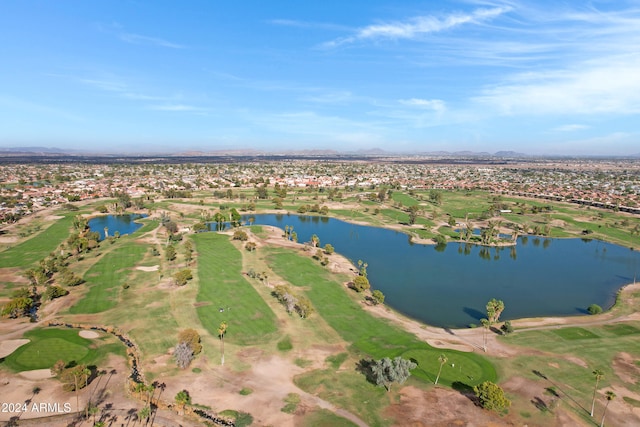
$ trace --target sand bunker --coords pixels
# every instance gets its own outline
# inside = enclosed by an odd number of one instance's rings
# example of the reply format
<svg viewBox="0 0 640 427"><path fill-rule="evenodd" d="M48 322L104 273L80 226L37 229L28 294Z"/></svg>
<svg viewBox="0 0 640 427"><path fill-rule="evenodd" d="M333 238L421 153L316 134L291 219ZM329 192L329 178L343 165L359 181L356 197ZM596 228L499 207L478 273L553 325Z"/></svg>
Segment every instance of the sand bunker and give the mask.
<svg viewBox="0 0 640 427"><path fill-rule="evenodd" d="M457 350L463 352L472 352L473 348L468 345L446 341L434 339L427 339L426 342L431 346L435 348L440 348Z"/></svg>
<svg viewBox="0 0 640 427"><path fill-rule="evenodd" d="M88 330L81 330L80 332L79 330L79 335L84 338L90 339L94 339L99 337L100 336L97 332Z"/></svg>
<svg viewBox="0 0 640 427"><path fill-rule="evenodd" d="M48 379L54 376L51 371L50 369L39 369L35 370L25 371L19 373L19 375L27 379L34 380Z"/></svg>
<svg viewBox="0 0 640 427"><path fill-rule="evenodd" d="M30 342L30 340L26 339L18 339L14 340L7 340L0 342L0 358L6 357L13 353L18 348Z"/></svg>
<svg viewBox="0 0 640 427"><path fill-rule="evenodd" d="M158 271L159 269L159 265L154 265L156 266L139 266L135 268L138 270L148 272L154 271Z"/></svg>

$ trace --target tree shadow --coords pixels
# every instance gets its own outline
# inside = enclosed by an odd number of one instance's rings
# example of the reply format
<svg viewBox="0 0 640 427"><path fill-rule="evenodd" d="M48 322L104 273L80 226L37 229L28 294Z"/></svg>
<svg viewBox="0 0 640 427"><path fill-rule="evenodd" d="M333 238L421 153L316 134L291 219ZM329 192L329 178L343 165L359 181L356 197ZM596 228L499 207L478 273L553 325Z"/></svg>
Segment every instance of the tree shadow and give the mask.
<svg viewBox="0 0 640 427"><path fill-rule="evenodd" d="M537 370L533 370L532 372L537 376L543 379L548 380L547 376L543 373L542 372Z"/></svg>
<svg viewBox="0 0 640 427"><path fill-rule="evenodd" d="M531 401L531 402L539 411L544 412L549 412L549 408L547 404L541 398L536 396Z"/></svg>
<svg viewBox="0 0 640 427"><path fill-rule="evenodd" d="M494 326L491 326L490 329L490 331L498 335L503 335L502 331Z"/></svg>
<svg viewBox="0 0 640 427"><path fill-rule="evenodd" d="M443 328L443 330L447 333L451 335L455 335L455 333L449 328Z"/></svg>
<svg viewBox="0 0 640 427"><path fill-rule="evenodd" d="M483 313L475 309L468 307L464 307L462 311L476 320L479 321L484 318L486 317L486 313Z"/></svg>
<svg viewBox="0 0 640 427"><path fill-rule="evenodd" d="M590 314L588 310L584 308L578 307L576 307L575 310L579 313L585 315Z"/></svg>
<svg viewBox="0 0 640 427"><path fill-rule="evenodd" d="M537 370L531 370L535 375L547 381L553 385L553 393L559 398L564 400L565 397L578 407L585 411L585 412L590 413L588 409L586 408L574 398L565 391L557 384L550 379L543 373ZM552 388L547 388L548 391Z"/></svg>
<svg viewBox="0 0 640 427"><path fill-rule="evenodd" d="M473 387L467 384L460 381L454 381L451 385L453 389L457 391L462 395L467 398L476 406L481 407L480 402L475 393Z"/></svg>
<svg viewBox="0 0 640 427"><path fill-rule="evenodd" d="M372 359L360 359L356 364L356 371L364 375L367 381L372 384L377 385L373 375L372 367L376 362Z"/></svg>

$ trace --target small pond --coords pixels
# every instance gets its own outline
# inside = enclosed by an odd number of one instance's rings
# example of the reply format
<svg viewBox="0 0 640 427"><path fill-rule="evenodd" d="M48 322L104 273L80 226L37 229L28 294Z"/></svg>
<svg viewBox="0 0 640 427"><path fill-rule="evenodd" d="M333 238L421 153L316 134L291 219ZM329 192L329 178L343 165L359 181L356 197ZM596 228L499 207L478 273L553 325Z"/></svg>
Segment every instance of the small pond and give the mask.
<svg viewBox="0 0 640 427"><path fill-rule="evenodd" d="M139 229L143 225L135 220L148 216L144 214L124 214L122 215L107 215L91 218L88 223L90 230L95 232L99 232L101 241L105 238L105 226L107 229L109 236L113 236L117 231L120 235L130 234Z"/></svg>
<svg viewBox="0 0 640 427"><path fill-rule="evenodd" d="M284 229L286 225L293 226L300 242L307 242L314 233L320 238L320 246L330 243L340 253L356 263L359 259L368 263L368 275L373 288L382 290L386 297L385 304L411 317L431 325L446 327L462 327L478 323L481 318L486 317L485 305L492 298L502 299L506 306L502 319L545 316L563 316L584 314L589 305L595 303L607 310L615 301L616 293L622 286L633 282L640 265L640 253L621 246L588 239L555 239L532 236L520 236L515 247L492 248L455 242L442 246L412 244L406 234L392 230L352 224L328 217L269 214L244 216L243 222L253 217L255 225L271 225Z"/></svg>

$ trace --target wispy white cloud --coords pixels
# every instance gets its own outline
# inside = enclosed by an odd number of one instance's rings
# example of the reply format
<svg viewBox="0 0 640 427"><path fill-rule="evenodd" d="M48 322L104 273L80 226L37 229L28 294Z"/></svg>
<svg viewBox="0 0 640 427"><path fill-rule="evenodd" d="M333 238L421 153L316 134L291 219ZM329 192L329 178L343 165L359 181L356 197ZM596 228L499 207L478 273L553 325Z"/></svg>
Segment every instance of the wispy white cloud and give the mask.
<svg viewBox="0 0 640 427"><path fill-rule="evenodd" d="M143 45L148 45L176 49L185 49L186 46L177 43L171 42L161 38L155 37L146 36L138 34L126 32L120 32L118 35L119 39L125 42L132 44Z"/></svg>
<svg viewBox="0 0 640 427"><path fill-rule="evenodd" d="M580 124L568 124L564 125L558 126L552 129L552 131L561 132L571 132L589 129L590 127L591 126Z"/></svg>
<svg viewBox="0 0 640 427"><path fill-rule="evenodd" d="M413 98L409 99L403 99L399 100L400 103L407 106L416 107L423 109L433 110L438 112L442 112L446 109L445 102L438 99L434 99L430 100L428 99Z"/></svg>
<svg viewBox="0 0 640 427"><path fill-rule="evenodd" d="M499 16L510 11L512 7L506 6L500 6L489 8L480 8L475 10L470 13L455 13L441 18L434 16L418 16L402 22L393 22L374 24L356 30L353 35L332 40L321 45L326 48L331 48L360 41L384 39L413 39L428 34L441 32L466 24L478 24Z"/></svg>
<svg viewBox="0 0 640 427"><path fill-rule="evenodd" d="M81 83L99 89L103 91L112 93L122 98L133 100L152 101L161 101L174 99L171 97L155 96L141 93L131 90L128 84L121 79L111 76L111 78L82 78L78 79Z"/></svg>
<svg viewBox="0 0 640 427"><path fill-rule="evenodd" d="M312 95L303 97L302 100L304 101L322 104L345 104L354 101L354 94L350 91L315 90L312 92L317 92Z"/></svg>
<svg viewBox="0 0 640 427"><path fill-rule="evenodd" d="M484 89L482 94L474 99L480 106L488 106L503 114L558 114L562 115L579 114L618 114L627 115L640 113L640 54L631 56L599 58L599 60L575 64L569 68L513 75L508 81Z"/></svg>

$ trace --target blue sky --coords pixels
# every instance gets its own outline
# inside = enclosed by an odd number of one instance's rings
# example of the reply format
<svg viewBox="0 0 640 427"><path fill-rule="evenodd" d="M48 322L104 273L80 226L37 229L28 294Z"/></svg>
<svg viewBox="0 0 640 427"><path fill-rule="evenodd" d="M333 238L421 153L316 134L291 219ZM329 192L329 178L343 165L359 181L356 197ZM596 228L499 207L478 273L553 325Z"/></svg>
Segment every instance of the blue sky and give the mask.
<svg viewBox="0 0 640 427"><path fill-rule="evenodd" d="M474 150L483 151L513 150L533 154L632 154L640 152L640 2L636 1L454 1L448 2L418 1L208 1L3 0L0 4L0 147L38 146L122 152L252 149L264 150L313 149L355 150L377 148L395 152Z"/></svg>

